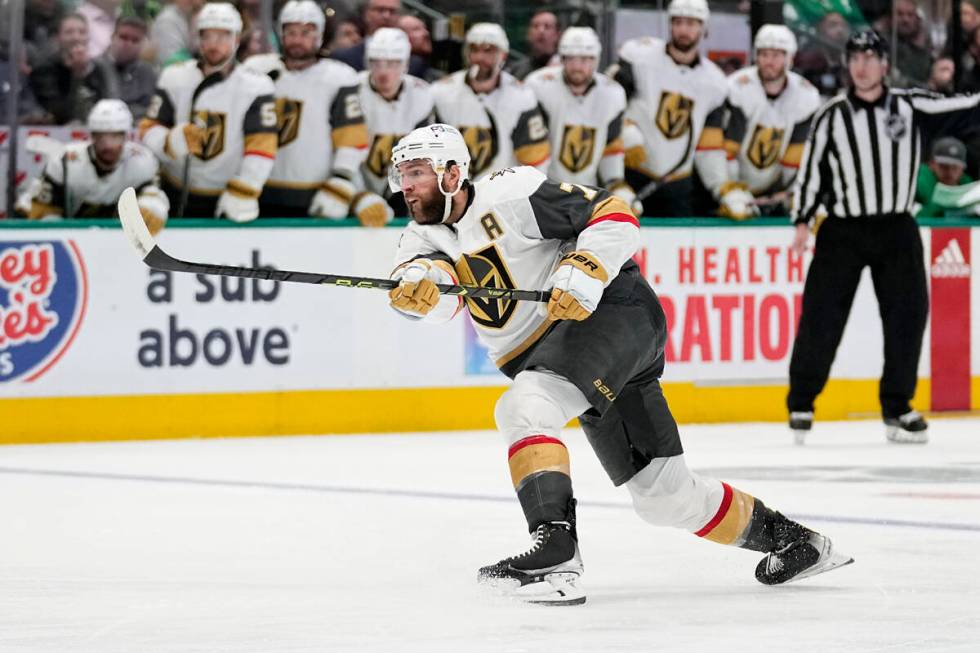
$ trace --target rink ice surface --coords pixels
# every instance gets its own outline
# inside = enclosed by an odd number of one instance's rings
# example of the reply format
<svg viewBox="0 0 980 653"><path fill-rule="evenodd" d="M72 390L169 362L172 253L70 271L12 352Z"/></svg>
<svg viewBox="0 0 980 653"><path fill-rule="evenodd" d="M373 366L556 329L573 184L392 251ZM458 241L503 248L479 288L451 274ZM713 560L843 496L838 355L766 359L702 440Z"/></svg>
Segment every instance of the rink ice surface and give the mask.
<svg viewBox="0 0 980 653"><path fill-rule="evenodd" d="M584 606L555 608L518 604L482 593L475 584L476 568L527 548L529 541L510 483L504 444L494 432L169 441L0 447L0 652L359 651L979 651L980 642L980 419L934 419L927 447L886 445L880 421L818 423L807 447L795 447L782 424L682 426L689 466L719 477L831 536L839 549L854 556L856 564L795 584L773 588L758 585L752 573L760 555L699 540L690 534L646 525L630 510L625 490L612 488L579 430L568 430L588 600Z"/></svg>

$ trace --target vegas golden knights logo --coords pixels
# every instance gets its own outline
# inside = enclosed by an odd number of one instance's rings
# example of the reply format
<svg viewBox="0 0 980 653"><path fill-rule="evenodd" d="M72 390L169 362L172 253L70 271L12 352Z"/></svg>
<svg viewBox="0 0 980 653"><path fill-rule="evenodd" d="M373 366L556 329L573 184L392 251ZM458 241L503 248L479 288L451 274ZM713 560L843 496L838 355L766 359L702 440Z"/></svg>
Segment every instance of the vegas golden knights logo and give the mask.
<svg viewBox="0 0 980 653"><path fill-rule="evenodd" d="M587 168L591 162L594 155L596 128L577 125L565 125L560 151L560 162L569 172L577 173Z"/></svg>
<svg viewBox="0 0 980 653"><path fill-rule="evenodd" d="M669 139L675 139L687 133L691 127L691 121L694 104L693 100L679 94L663 91L661 96L656 118L656 123L661 132Z"/></svg>
<svg viewBox="0 0 980 653"><path fill-rule="evenodd" d="M497 247L493 244L472 254L464 254L454 267L459 275L461 284L505 289L513 289L515 286ZM478 324L486 328L497 329L503 328L508 322L517 308L517 302L509 299L466 297L467 307L473 320Z"/></svg>
<svg viewBox="0 0 980 653"><path fill-rule="evenodd" d="M366 161L366 165L369 171L377 177L386 177L388 168L391 162L392 149L396 142L400 139L400 135L388 134L376 134L372 143Z"/></svg>
<svg viewBox="0 0 980 653"><path fill-rule="evenodd" d="M226 114L206 111L202 110L195 112L194 122L204 130L203 151L200 159L206 161L217 157L224 151L225 143L225 132Z"/></svg>
<svg viewBox="0 0 980 653"><path fill-rule="evenodd" d="M782 147L782 140L785 130L776 128L757 125L752 136L748 149L747 159L758 169L765 169L770 167L778 160Z"/></svg>
<svg viewBox="0 0 980 653"><path fill-rule="evenodd" d="M461 127L460 130L463 136L471 157L469 169L470 179L475 178L488 169L497 152L494 132L493 128L479 127Z"/></svg>
<svg viewBox="0 0 980 653"><path fill-rule="evenodd" d="M297 138L300 125L303 103L302 101L285 98L276 98L275 102L278 119L278 145L281 147L293 142Z"/></svg>

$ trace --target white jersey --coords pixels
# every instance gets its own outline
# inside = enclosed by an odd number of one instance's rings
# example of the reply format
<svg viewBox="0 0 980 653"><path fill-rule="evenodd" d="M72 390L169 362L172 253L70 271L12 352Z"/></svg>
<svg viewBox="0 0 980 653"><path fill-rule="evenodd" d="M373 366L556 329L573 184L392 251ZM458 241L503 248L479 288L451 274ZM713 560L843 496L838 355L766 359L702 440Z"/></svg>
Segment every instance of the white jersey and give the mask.
<svg viewBox="0 0 980 653"><path fill-rule="evenodd" d="M393 146L404 136L414 129L428 124L432 121L434 102L430 86L427 82L410 75L404 75L401 86L395 98L387 100L370 86L368 71L359 72L359 97L367 128L369 145L367 157L360 168L366 189L385 196L389 192L387 178Z"/></svg>
<svg viewBox="0 0 980 653"><path fill-rule="evenodd" d="M621 137L623 114L626 107L626 97L622 87L603 74L597 73L583 95L574 95L564 81L561 65L534 70L525 80L525 84L533 90L544 113L549 128L552 156L548 174L553 179L591 185L607 184L623 179L623 142Z"/></svg>
<svg viewBox="0 0 980 653"><path fill-rule="evenodd" d="M456 283L504 288L543 289L563 253L573 249L587 250L601 262L610 283L636 250L639 240L638 221L623 201L604 190L550 181L532 166L498 170L469 188L473 198L464 215L453 226L408 224L399 242L394 277L398 278L399 267L415 258L426 257L444 264ZM528 348L542 336L553 323L540 314L536 302L467 298L466 305L479 337L498 366L503 366ZM463 299L444 296L439 302L460 303Z"/></svg>
<svg viewBox="0 0 980 653"><path fill-rule="evenodd" d="M456 126L466 141L471 157L469 172L472 179L479 179L493 171L515 165L530 165L546 171L549 161L550 151L547 128L532 90L506 72L501 72L498 86L489 93L475 93L466 81L466 70L452 74L433 84L432 89L435 103L436 121Z"/></svg>
<svg viewBox="0 0 980 653"><path fill-rule="evenodd" d="M239 188L247 188L257 196L267 177L276 153L276 135L277 118L273 96L273 84L269 78L239 65L234 66L229 74L214 73L205 77L197 61L191 60L167 66L159 77L157 90L140 128L141 139L161 160L164 180L174 187L182 187L186 157L172 155L168 138L170 128L183 123L193 122L203 126L205 133L202 156L189 156L189 193L197 195L219 195L233 179L240 182Z"/></svg>
<svg viewBox="0 0 980 653"><path fill-rule="evenodd" d="M156 190L158 182L158 161L149 149L137 142L125 142L119 163L111 172L99 174L89 142L75 142L66 145L63 156L50 158L46 161L40 183L35 189L32 199L30 217L35 219L51 216L90 217L115 217L118 198L127 187L134 187L139 195L148 189Z"/></svg>
<svg viewBox="0 0 980 653"><path fill-rule="evenodd" d="M635 124L642 135L643 149L636 158L627 153L627 167L652 179L670 181L688 176L692 170L695 150L723 150L723 113L727 90L726 78L716 64L701 56L690 66L677 64L668 54L664 40L649 37L627 40L621 47L613 78L625 88L628 98L627 119Z"/></svg>
<svg viewBox="0 0 980 653"><path fill-rule="evenodd" d="M728 78L730 114L725 131L725 143L729 159L735 163L732 176L733 180L744 182L755 195L787 188L798 170L812 115L822 104L816 88L800 75L788 71L785 89L777 97L768 97L759 77L757 68L753 66L735 72Z"/></svg>
<svg viewBox="0 0 980 653"><path fill-rule="evenodd" d="M291 71L281 68L275 76L275 95L279 118L279 151L267 184L264 200L307 207L313 194L327 179L338 174L352 180L366 153L367 142L363 114L357 95L358 76L353 68L341 62L329 59L321 59L304 70Z"/></svg>

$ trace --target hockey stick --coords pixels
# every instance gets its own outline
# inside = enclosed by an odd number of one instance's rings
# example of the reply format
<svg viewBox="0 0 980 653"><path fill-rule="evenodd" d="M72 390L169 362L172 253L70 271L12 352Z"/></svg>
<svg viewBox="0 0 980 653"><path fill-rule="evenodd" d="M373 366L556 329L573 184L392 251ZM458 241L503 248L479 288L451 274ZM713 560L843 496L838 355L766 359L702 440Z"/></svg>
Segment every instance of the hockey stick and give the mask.
<svg viewBox="0 0 980 653"><path fill-rule="evenodd" d="M161 249L145 225L139 208L135 190L130 187L123 191L118 202L118 213L125 233L145 264L157 270L249 278L287 282L294 282L356 288L391 290L400 284L396 280L248 267L241 267L183 261L172 257ZM550 299L550 291L527 290L444 284L437 284L440 293L453 296L546 302Z"/></svg>

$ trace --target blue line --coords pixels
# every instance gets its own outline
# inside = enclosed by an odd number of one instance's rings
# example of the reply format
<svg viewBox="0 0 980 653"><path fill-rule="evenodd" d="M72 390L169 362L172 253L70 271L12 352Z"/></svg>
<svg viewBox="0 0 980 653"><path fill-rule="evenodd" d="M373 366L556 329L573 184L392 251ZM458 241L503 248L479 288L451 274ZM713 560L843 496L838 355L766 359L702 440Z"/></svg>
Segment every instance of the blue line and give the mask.
<svg viewBox="0 0 980 653"><path fill-rule="evenodd" d="M53 470L0 467L0 474L123 481L233 488L292 491L428 499L506 503L516 502L516 497L510 496L454 493L427 491L336 486L301 483L226 480L201 478L142 475L64 470ZM845 523L861 525L959 531L980 533L980 524L955 523L804 514L792 514L792 518L807 522ZM620 502L594 501L585 500L578 502L582 507L632 510L632 505Z"/></svg>

